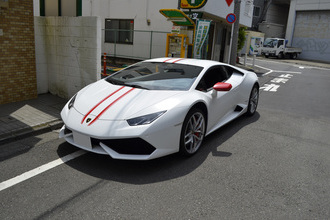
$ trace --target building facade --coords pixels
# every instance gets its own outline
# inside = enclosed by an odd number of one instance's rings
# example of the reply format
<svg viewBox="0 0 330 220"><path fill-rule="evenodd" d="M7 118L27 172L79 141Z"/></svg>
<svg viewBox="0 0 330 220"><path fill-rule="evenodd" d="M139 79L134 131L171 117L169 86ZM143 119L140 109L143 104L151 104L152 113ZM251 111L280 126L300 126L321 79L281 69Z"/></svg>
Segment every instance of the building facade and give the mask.
<svg viewBox="0 0 330 220"><path fill-rule="evenodd" d="M82 0L35 0L35 16L50 16L96 16L100 17L102 24L102 52L112 56L145 59L165 56L166 44L166 34L171 32L173 24L160 14L159 9L174 9L178 8L178 0L146 0L142 1L122 0L102 0L98 1ZM204 7L192 11L202 14L201 19L207 19L212 21L209 37L209 43L207 48L208 54L206 58L221 61L227 61L231 30L231 25L226 22L226 17L229 13L233 13L234 3L229 7L225 1L213 0L208 0ZM241 5L240 21L240 26L251 27L253 12L253 0L242 0ZM118 29L120 32L114 33L109 30ZM66 9L70 6L71 10ZM63 2L66 2L64 6Z"/></svg>
<svg viewBox="0 0 330 220"><path fill-rule="evenodd" d="M19 101L36 98L37 96L36 75L35 52L34 30L33 7L33 1L31 0L22 1L16 0L12 0L8 1L0 1L0 104Z"/></svg>
<svg viewBox="0 0 330 220"><path fill-rule="evenodd" d="M289 45L302 48L303 50L302 54L299 57L303 59L321 61L330 63L330 0L311 1L307 0L291 0L290 8L286 32L286 38L288 41Z"/></svg>

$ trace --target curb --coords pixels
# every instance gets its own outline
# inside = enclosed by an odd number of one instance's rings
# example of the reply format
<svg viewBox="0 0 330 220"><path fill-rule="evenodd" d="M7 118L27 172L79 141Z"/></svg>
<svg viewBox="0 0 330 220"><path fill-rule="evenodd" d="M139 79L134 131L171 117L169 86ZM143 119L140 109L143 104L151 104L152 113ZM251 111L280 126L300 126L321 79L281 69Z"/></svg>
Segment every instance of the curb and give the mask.
<svg viewBox="0 0 330 220"><path fill-rule="evenodd" d="M52 121L41 124L36 125L32 127L23 128L0 135L0 144L6 143L15 140L24 138L28 136L40 134L55 130L60 128L64 125L63 124L62 120L58 119Z"/></svg>

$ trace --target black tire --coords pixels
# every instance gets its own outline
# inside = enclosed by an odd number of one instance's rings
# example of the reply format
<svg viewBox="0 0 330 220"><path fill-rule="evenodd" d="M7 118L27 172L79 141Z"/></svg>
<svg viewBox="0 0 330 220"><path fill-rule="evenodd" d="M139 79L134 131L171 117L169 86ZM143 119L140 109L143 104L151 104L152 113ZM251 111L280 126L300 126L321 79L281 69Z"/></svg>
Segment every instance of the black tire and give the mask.
<svg viewBox="0 0 330 220"><path fill-rule="evenodd" d="M255 113L258 105L259 95L259 86L256 84L255 84L252 89L250 95L249 99L248 108L246 114L248 116L253 116Z"/></svg>
<svg viewBox="0 0 330 220"><path fill-rule="evenodd" d="M205 135L206 127L206 119L205 115L203 111L197 108L192 108L188 113L183 123L180 139L180 153L185 156L191 156L195 154L199 149L201 145Z"/></svg>
<svg viewBox="0 0 330 220"><path fill-rule="evenodd" d="M265 58L269 58L269 55L265 55Z"/></svg>
<svg viewBox="0 0 330 220"><path fill-rule="evenodd" d="M297 53L293 53L292 55L291 53L291 59L297 59Z"/></svg>
<svg viewBox="0 0 330 220"><path fill-rule="evenodd" d="M283 59L284 58L284 54L281 52L280 54L279 52L278 59Z"/></svg>

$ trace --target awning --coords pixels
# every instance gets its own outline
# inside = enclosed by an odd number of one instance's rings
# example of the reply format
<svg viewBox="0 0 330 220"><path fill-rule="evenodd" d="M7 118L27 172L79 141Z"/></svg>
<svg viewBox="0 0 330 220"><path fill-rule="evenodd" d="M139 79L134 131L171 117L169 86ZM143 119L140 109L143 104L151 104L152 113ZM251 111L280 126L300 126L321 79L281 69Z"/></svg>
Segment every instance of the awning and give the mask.
<svg viewBox="0 0 330 220"><path fill-rule="evenodd" d="M159 10L161 14L165 16L168 19L166 20L172 21L175 26L195 26L195 23L182 11L178 9L163 9Z"/></svg>

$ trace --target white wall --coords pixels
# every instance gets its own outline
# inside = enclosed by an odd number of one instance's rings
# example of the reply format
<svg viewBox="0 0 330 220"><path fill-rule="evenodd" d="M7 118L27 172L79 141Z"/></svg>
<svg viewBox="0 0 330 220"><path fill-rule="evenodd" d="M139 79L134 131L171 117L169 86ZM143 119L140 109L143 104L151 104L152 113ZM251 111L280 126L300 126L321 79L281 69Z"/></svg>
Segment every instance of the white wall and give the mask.
<svg viewBox="0 0 330 220"><path fill-rule="evenodd" d="M101 21L102 37L101 41L102 47L102 53L106 53L110 55L114 55L123 57L150 58L150 42L152 41L152 46L151 57L160 57L165 56L166 44L166 33L153 33L152 39L150 32L140 32L138 31L170 32L172 27L172 22L167 21L165 17L159 13L159 9L170 8L176 8L178 3L177 0L165 0L167 1L159 0L142 0L138 1L134 0L98 0L99 1L82 0L82 16L100 16ZM104 40L105 18L120 19L134 19L134 28L135 31L134 36L133 45L116 44L116 49L112 43L105 43ZM150 24L146 23L148 18L150 20Z"/></svg>
<svg viewBox="0 0 330 220"><path fill-rule="evenodd" d="M220 18L225 19L229 13L233 13L234 9L234 0L230 7L229 8L225 0L208 0L205 6L201 9L200 10L207 13L211 14ZM251 1L247 0L242 0L241 2L240 19L239 21L241 25L243 25L247 27L251 27L252 23L253 11L253 3L251 3ZM250 2L251 4L247 4Z"/></svg>
<svg viewBox="0 0 330 220"><path fill-rule="evenodd" d="M321 61L330 62L330 0L320 0L316 1L304 0L291 0L289 15L286 32L286 39L289 41L288 44L293 46L300 47L304 50L303 51L299 58L310 60L317 60Z"/></svg>
<svg viewBox="0 0 330 220"><path fill-rule="evenodd" d="M289 42L289 45L291 45L295 26L296 12L299 11L318 11L330 10L330 0L319 0L315 1L307 0L291 0L289 12L289 16L287 24L286 33L286 38Z"/></svg>
<svg viewBox="0 0 330 220"><path fill-rule="evenodd" d="M102 53L113 55L115 52L117 56L137 57L150 58L150 44L151 40L150 33L134 32L134 45L129 45L117 44L115 49L114 44L108 43L104 43L105 18L120 19L134 19L134 30L171 32L172 22L168 21L164 16L159 13L159 9L176 9L178 5L178 0L104 0L82 0L82 16L100 16L101 20L102 34ZM234 5L233 3L229 8L225 1L215 0L208 0L205 6L197 11L202 11L206 14L216 18L219 22L221 19L226 26L225 18L228 14L233 13ZM152 36L152 46L151 57L158 57L165 56L166 34L157 33ZM241 5L240 24L245 26L250 27L252 23L253 5L250 0L242 0ZM148 18L151 21L149 26L147 22ZM249 2L252 4L247 4Z"/></svg>
<svg viewBox="0 0 330 220"><path fill-rule="evenodd" d="M177 8L177 0L136 0L99 0L95 1L87 0L82 0L82 16L100 16L101 20L101 26L103 30L105 26L105 18L122 19L134 19L134 30L170 31L173 23L167 21L165 17L159 13L159 9L170 8ZM150 25L147 24L147 19L150 19Z"/></svg>
<svg viewBox="0 0 330 220"><path fill-rule="evenodd" d="M330 10L326 11L301 11L297 12L295 27L292 43L292 46L298 47L302 48L303 52L299 57L303 59L316 60L327 62L330 62Z"/></svg>
<svg viewBox="0 0 330 220"><path fill-rule="evenodd" d="M87 85L100 79L101 67L101 20L97 17L35 17L36 64L37 68L37 79L38 93L40 94L49 92L64 98L69 98L82 88Z"/></svg>
<svg viewBox="0 0 330 220"><path fill-rule="evenodd" d="M105 53L112 55L116 52L116 56L140 57L149 58L151 52L151 57L160 57L165 56L166 38L166 33L171 32L172 22L168 21L164 16L159 13L159 9L176 9L178 5L178 0L93 0L82 0L82 16L99 16L100 18L102 32L101 33L101 54ZM105 18L119 19L134 19L134 30L151 31L155 32L160 31L165 33L154 33L152 39L152 50L150 53L150 46L151 38L150 33L135 32L133 45L117 44L115 49L114 44L108 43L104 43ZM229 34L231 25L230 25L225 21L226 17L229 13L233 13L234 7L234 2L229 8L225 0L209 0L203 8L196 10L205 12L204 15L224 26L228 26L228 32ZM245 26L250 27L252 23L253 7L253 1L249 0L242 0L241 5L240 24ZM38 0L34 0L35 6L39 7L37 3ZM150 24L146 21L150 19ZM219 50L219 45L216 45Z"/></svg>

